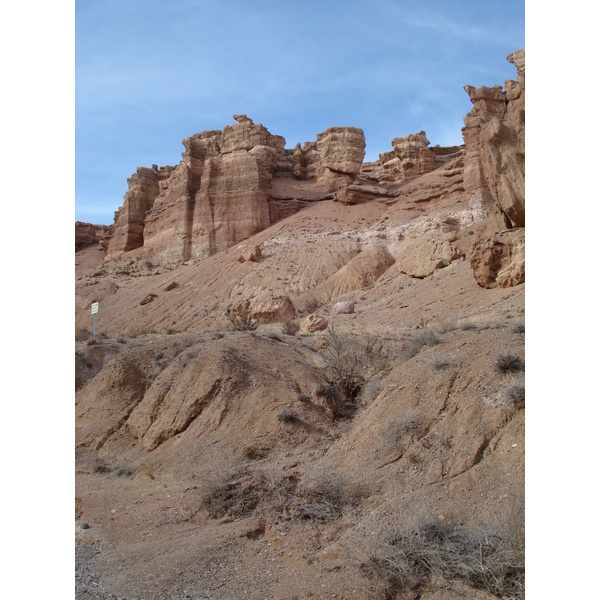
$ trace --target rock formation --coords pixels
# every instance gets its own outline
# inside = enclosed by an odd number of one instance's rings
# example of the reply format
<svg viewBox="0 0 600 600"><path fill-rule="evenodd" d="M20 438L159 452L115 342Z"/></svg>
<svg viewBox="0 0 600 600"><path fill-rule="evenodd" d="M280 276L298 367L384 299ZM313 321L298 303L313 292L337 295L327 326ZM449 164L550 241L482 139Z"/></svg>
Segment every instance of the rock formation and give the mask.
<svg viewBox="0 0 600 600"><path fill-rule="evenodd" d="M520 50L509 55L507 59L517 67L518 81L506 80L504 92L499 85L491 88L464 86L474 106L466 117L463 132L466 147L465 154L464 185L471 206L479 205L487 210L484 233L474 244L475 253L471 259L476 280L484 287L506 286L515 285L524 281L524 258L513 258L524 256L524 232L520 229L525 227L525 50ZM519 274L507 278L500 275L507 268ZM514 264L500 268L499 263L516 260Z"/></svg>
<svg viewBox="0 0 600 600"><path fill-rule="evenodd" d="M110 227L103 225L94 225L90 223L85 223L77 221L75 224L75 250L77 251L95 243L102 242L107 235Z"/></svg>
<svg viewBox="0 0 600 600"><path fill-rule="evenodd" d="M435 160L435 152L429 148L430 143L426 136L425 131L420 132L391 140L394 151L380 154L380 162L382 170L381 180L389 180L393 181L430 172L439 166Z"/></svg>
<svg viewBox="0 0 600 600"><path fill-rule="evenodd" d="M464 86L474 107L464 119L464 146L445 148L431 147L424 131L392 139L393 151L381 153L378 161L364 164L365 140L363 131L355 127L330 127L313 140L286 150L284 137L274 135L245 115L233 115L235 123L218 130L205 131L184 139L182 161L176 166L140 168L129 178L123 205L115 214L115 223L107 230L94 232L89 224L76 225L76 249L103 237L106 260L113 260L137 248L159 266L206 258L234 246L312 203L330 199L347 206L372 201L407 204L415 207L460 196L473 223L481 222L467 256L472 262L476 280L483 286L511 285L525 276L500 277L500 284L480 261L490 265L485 249L502 247L503 260L521 255L522 233L515 231L525 226L524 146L525 94L525 54L523 49L506 57L517 67L517 81L507 80L504 87ZM407 273L422 278L465 253L444 247L443 256L426 248L430 242L422 239L402 261ZM240 248L240 262L260 260L260 248Z"/></svg>
<svg viewBox="0 0 600 600"><path fill-rule="evenodd" d="M141 246L159 263L171 263L210 256L244 240L281 218L298 210L307 202L329 197L331 193L351 183L360 169L364 155L365 142L363 130L352 127L333 127L317 135L317 139L293 150L285 150L285 138L270 133L264 126L256 124L245 115L233 115L237 123L220 130L204 131L182 141L185 148L180 165L173 167L140 168L128 181L129 187L122 207L117 211L107 255L108 261ZM300 183L300 189L294 189L294 182ZM276 186L271 185L274 177L278 179Z"/></svg>

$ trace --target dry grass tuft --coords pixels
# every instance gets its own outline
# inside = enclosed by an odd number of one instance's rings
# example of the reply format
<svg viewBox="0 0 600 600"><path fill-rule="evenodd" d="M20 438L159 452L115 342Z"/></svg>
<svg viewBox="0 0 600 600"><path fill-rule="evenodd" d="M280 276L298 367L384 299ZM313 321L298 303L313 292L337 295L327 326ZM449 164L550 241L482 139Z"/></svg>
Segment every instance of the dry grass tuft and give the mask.
<svg viewBox="0 0 600 600"><path fill-rule="evenodd" d="M460 525L434 518L414 517L402 526L394 517L363 522L358 528L357 534L367 542L357 555L362 572L373 584L372 597L383 598L416 597L431 584L433 579L450 580L460 580L474 590L483 590L496 597L519 599L524 598L524 546L521 535L494 525L487 528L468 529ZM518 524L513 524L512 531L519 531Z"/></svg>
<svg viewBox="0 0 600 600"><path fill-rule="evenodd" d="M296 334L300 329L300 325L297 321L293 319L287 318L282 322L281 327L282 333L292 336Z"/></svg>
<svg viewBox="0 0 600 600"><path fill-rule="evenodd" d="M511 352L506 352L508 353L503 353L498 356L495 363L496 368L503 373L521 371L525 371L525 365L522 359L516 354Z"/></svg>

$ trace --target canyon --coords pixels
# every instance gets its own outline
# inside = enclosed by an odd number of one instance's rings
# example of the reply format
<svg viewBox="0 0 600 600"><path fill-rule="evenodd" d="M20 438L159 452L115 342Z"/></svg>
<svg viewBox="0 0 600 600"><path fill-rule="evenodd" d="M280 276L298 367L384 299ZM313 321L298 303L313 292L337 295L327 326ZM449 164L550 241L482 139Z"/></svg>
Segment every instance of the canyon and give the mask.
<svg viewBox="0 0 600 600"><path fill-rule="evenodd" d="M246 115L233 115L235 123L187 137L179 165L137 167L111 226L75 223L76 590L78 598L421 598L425 600L524 598L525 50L508 55L518 77L492 87L465 85L472 107L465 117L460 147L432 146L424 130L391 138L392 149L365 163L365 135L357 126L332 127L294 148ZM99 314L91 315L91 303L99 302Z"/></svg>

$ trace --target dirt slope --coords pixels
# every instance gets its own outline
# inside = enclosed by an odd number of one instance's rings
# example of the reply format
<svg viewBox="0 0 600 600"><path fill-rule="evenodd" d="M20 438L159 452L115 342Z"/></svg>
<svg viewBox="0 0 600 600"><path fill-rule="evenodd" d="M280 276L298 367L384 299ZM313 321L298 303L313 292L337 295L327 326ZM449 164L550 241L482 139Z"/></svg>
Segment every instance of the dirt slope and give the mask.
<svg viewBox="0 0 600 600"><path fill-rule="evenodd" d="M447 166L399 186L401 194L349 207L330 200L314 203L237 246L206 259L175 265L157 265L133 251L106 263L97 245L76 252L76 488L77 598L347 598L406 597L423 599L521 597L524 485L524 286L485 289L476 284L469 258L484 215L466 203L455 168ZM262 324L252 331L235 331L225 314L227 306L246 300L256 305L289 295L300 318L312 312L329 318L329 330L284 335L281 323ZM93 325L89 305L99 299L98 344L87 344ZM343 299L355 302L355 312L332 317L332 306ZM241 246L261 248L261 260L240 262Z"/></svg>

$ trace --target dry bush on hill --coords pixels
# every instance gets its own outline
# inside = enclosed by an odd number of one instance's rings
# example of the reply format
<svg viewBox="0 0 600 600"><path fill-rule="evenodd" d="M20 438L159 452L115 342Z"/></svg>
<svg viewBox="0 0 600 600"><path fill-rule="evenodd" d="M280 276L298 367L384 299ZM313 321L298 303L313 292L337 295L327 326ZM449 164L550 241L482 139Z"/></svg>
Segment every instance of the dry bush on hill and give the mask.
<svg viewBox="0 0 600 600"><path fill-rule="evenodd" d="M293 423L299 421L299 416L296 410L290 409L285 409L277 415L278 420L283 423Z"/></svg>
<svg viewBox="0 0 600 600"><path fill-rule="evenodd" d="M425 361L434 368L439 370L449 368L453 363L449 358L439 354L437 354L432 351L429 358L426 358Z"/></svg>
<svg viewBox="0 0 600 600"><path fill-rule="evenodd" d="M383 370L387 365L387 358L382 348L377 348L377 339L370 336L347 333L338 333L331 324L324 339L324 346L323 357L326 363L328 383L317 390L317 395L323 398L332 415L333 420L346 416L350 416L356 407L356 399L365 381Z"/></svg>
<svg viewBox="0 0 600 600"><path fill-rule="evenodd" d="M231 323L233 327L236 331L242 331L255 330L258 326L258 321L253 318L249 301L242 303L235 307L230 305L226 308L225 315Z"/></svg>
<svg viewBox="0 0 600 600"><path fill-rule="evenodd" d="M394 451L403 451L403 443L406 439L419 434L424 428L424 421L422 416L417 409L410 409L401 414L390 418L383 422L378 431L383 450L387 452Z"/></svg>
<svg viewBox="0 0 600 600"><path fill-rule="evenodd" d="M440 335L434 330L424 328L426 329L420 329L405 342L400 358L403 360L408 360L417 354L425 346L434 346L438 344L442 341Z"/></svg>
<svg viewBox="0 0 600 600"><path fill-rule="evenodd" d="M517 371L525 371L525 364L519 356L512 352L507 352L499 355L496 360L495 364L498 370L504 373L512 372Z"/></svg>
<svg viewBox="0 0 600 600"><path fill-rule="evenodd" d="M202 478L200 501L200 509L205 509L211 518L239 518L251 516L274 519L281 522L303 520L326 522L339 517L344 507L360 499L365 494L356 488L351 488L344 477L330 470L314 468L306 468L304 473L285 473L277 466L272 464L256 466L243 465L221 468L211 467Z"/></svg>
<svg viewBox="0 0 600 600"><path fill-rule="evenodd" d="M355 553L362 571L372 584L373 597L389 599L394 598L417 597L437 579L447 581L458 580L474 589L483 590L499 598L524 599L524 555L523 528L519 519L502 524L493 523L487 528L466 528L460 524L440 520L435 517L414 516L405 524L400 524L398 515L388 514L383 518L367 520L358 525L356 532L357 538L365 541Z"/></svg>
<svg viewBox="0 0 600 600"><path fill-rule="evenodd" d="M282 332L286 335L294 335L298 332L300 328L300 324L295 319L287 318L282 322L281 327Z"/></svg>
<svg viewBox="0 0 600 600"><path fill-rule="evenodd" d="M502 389L499 395L501 400L508 404L511 404L519 408L525 407L525 381L512 378L507 384L503 390Z"/></svg>

